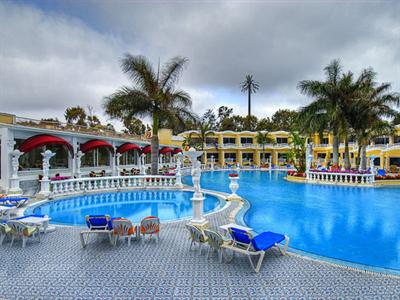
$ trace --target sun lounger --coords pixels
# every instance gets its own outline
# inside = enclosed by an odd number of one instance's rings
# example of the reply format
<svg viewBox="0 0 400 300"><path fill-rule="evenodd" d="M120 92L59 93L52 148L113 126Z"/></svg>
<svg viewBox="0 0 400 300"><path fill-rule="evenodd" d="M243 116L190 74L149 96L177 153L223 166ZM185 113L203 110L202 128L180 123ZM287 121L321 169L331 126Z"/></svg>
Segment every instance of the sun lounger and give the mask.
<svg viewBox="0 0 400 300"><path fill-rule="evenodd" d="M113 244L112 239L113 230L112 221L111 217L108 215L89 215L85 217L86 223L89 229L90 230L84 230L80 232L80 240L83 248L85 248L87 245L89 241L89 236L93 234L106 234L109 236L109 240L111 244Z"/></svg>
<svg viewBox="0 0 400 300"><path fill-rule="evenodd" d="M0 201L0 206L1 204L1 203L16 204L14 205L18 208L21 207L27 203L28 199L27 197L7 197L5 198L1 198Z"/></svg>
<svg viewBox="0 0 400 300"><path fill-rule="evenodd" d="M247 255L251 265L255 272L259 272L264 257L267 250L273 247L278 247L282 255L285 255L288 245L289 239L286 235L270 232L264 232L254 237L250 232L232 227L228 229L229 233L232 238L233 243L230 245L227 244L222 246L226 249L229 249L233 251L233 256L235 252ZM259 258L256 265L253 264L252 256L259 256ZM279 244L285 240L285 244L283 248L279 247Z"/></svg>

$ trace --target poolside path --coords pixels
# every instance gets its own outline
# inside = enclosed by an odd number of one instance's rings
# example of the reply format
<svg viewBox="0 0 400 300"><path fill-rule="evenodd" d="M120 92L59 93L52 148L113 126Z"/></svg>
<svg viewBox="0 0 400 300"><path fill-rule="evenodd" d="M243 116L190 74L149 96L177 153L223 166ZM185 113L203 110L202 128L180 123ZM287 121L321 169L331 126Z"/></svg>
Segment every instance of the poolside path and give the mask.
<svg viewBox="0 0 400 300"><path fill-rule="evenodd" d="M40 243L29 241L24 250L18 241L11 249L8 242L0 248L1 265L0 280L0 299L140 299L336 299L400 299L400 278L356 271L302 258L296 255L280 256L276 250L270 251L264 261L261 271L257 274L252 271L246 257L236 257L233 262L220 264L215 256L207 260L206 255L199 256L197 251L189 251L188 235L184 227L185 221L163 224L160 244L153 242L133 242L130 248L126 243L113 248L106 239L92 242L86 249L82 249L79 240L79 232L81 228L58 227L56 232L45 235ZM231 212L237 208L238 202L232 202L230 206L224 210L209 216L210 226L216 228L220 225L227 223Z"/></svg>

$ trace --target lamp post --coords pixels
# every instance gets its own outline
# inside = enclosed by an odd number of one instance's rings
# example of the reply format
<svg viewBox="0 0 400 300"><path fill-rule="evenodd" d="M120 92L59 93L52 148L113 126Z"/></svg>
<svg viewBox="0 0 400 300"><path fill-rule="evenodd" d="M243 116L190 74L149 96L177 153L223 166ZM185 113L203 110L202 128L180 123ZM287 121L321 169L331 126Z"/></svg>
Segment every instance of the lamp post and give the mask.
<svg viewBox="0 0 400 300"><path fill-rule="evenodd" d="M200 190L201 165L200 161L196 160L203 155L203 151L197 151L193 148L191 148L187 151L183 151L183 155L188 157L192 165L192 170L191 172L194 189L194 194L192 199L191 197L192 203L192 208L193 214L192 219L190 222L191 224L202 227L206 227L208 223L203 214L204 197Z"/></svg>

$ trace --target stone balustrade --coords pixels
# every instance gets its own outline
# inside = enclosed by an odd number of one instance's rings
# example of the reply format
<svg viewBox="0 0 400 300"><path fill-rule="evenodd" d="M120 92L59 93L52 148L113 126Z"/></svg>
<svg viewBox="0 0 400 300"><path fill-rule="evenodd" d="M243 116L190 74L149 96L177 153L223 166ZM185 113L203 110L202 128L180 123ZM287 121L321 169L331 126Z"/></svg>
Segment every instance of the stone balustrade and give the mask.
<svg viewBox="0 0 400 300"><path fill-rule="evenodd" d="M351 185L362 185L366 186L369 185L373 185L375 181L375 175L370 173L364 174L350 173L336 172L338 173L330 172L319 172L307 171L306 176L307 182L312 183L334 184Z"/></svg>
<svg viewBox="0 0 400 300"><path fill-rule="evenodd" d="M121 176L99 177L75 178L77 179L60 180L50 181L50 187L52 196L56 196L68 194L88 192L92 191L111 190L125 189L130 188L175 187L176 183L176 176L146 175L141 175L137 176Z"/></svg>

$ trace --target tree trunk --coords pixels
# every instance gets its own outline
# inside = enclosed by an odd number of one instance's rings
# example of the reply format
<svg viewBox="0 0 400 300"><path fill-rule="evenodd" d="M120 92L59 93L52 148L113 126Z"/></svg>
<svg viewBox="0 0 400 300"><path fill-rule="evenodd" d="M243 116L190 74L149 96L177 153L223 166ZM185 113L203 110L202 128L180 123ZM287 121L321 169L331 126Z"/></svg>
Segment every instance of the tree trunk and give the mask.
<svg viewBox="0 0 400 300"><path fill-rule="evenodd" d="M251 90L249 87L248 94L248 117L250 118L251 114ZM250 119L249 120L250 123Z"/></svg>
<svg viewBox="0 0 400 300"><path fill-rule="evenodd" d="M358 170L360 166L361 154L361 144L359 140L358 143L358 148L356 160L356 169Z"/></svg>
<svg viewBox="0 0 400 300"><path fill-rule="evenodd" d="M348 136L346 135L344 140L345 144L344 161L344 167L346 170L350 170L351 169L350 156L349 149L349 145Z"/></svg>
<svg viewBox="0 0 400 300"><path fill-rule="evenodd" d="M333 165L338 166L339 164L339 138L337 134L334 134L333 139Z"/></svg>
<svg viewBox="0 0 400 300"><path fill-rule="evenodd" d="M362 170L366 170L367 168L367 164L366 149L366 145L363 145L361 148L361 154L360 169Z"/></svg>
<svg viewBox="0 0 400 300"><path fill-rule="evenodd" d="M158 129L159 121L158 115L157 113L153 113L153 126L152 130L151 149L151 174L154 175L158 175L158 171L159 149Z"/></svg>

